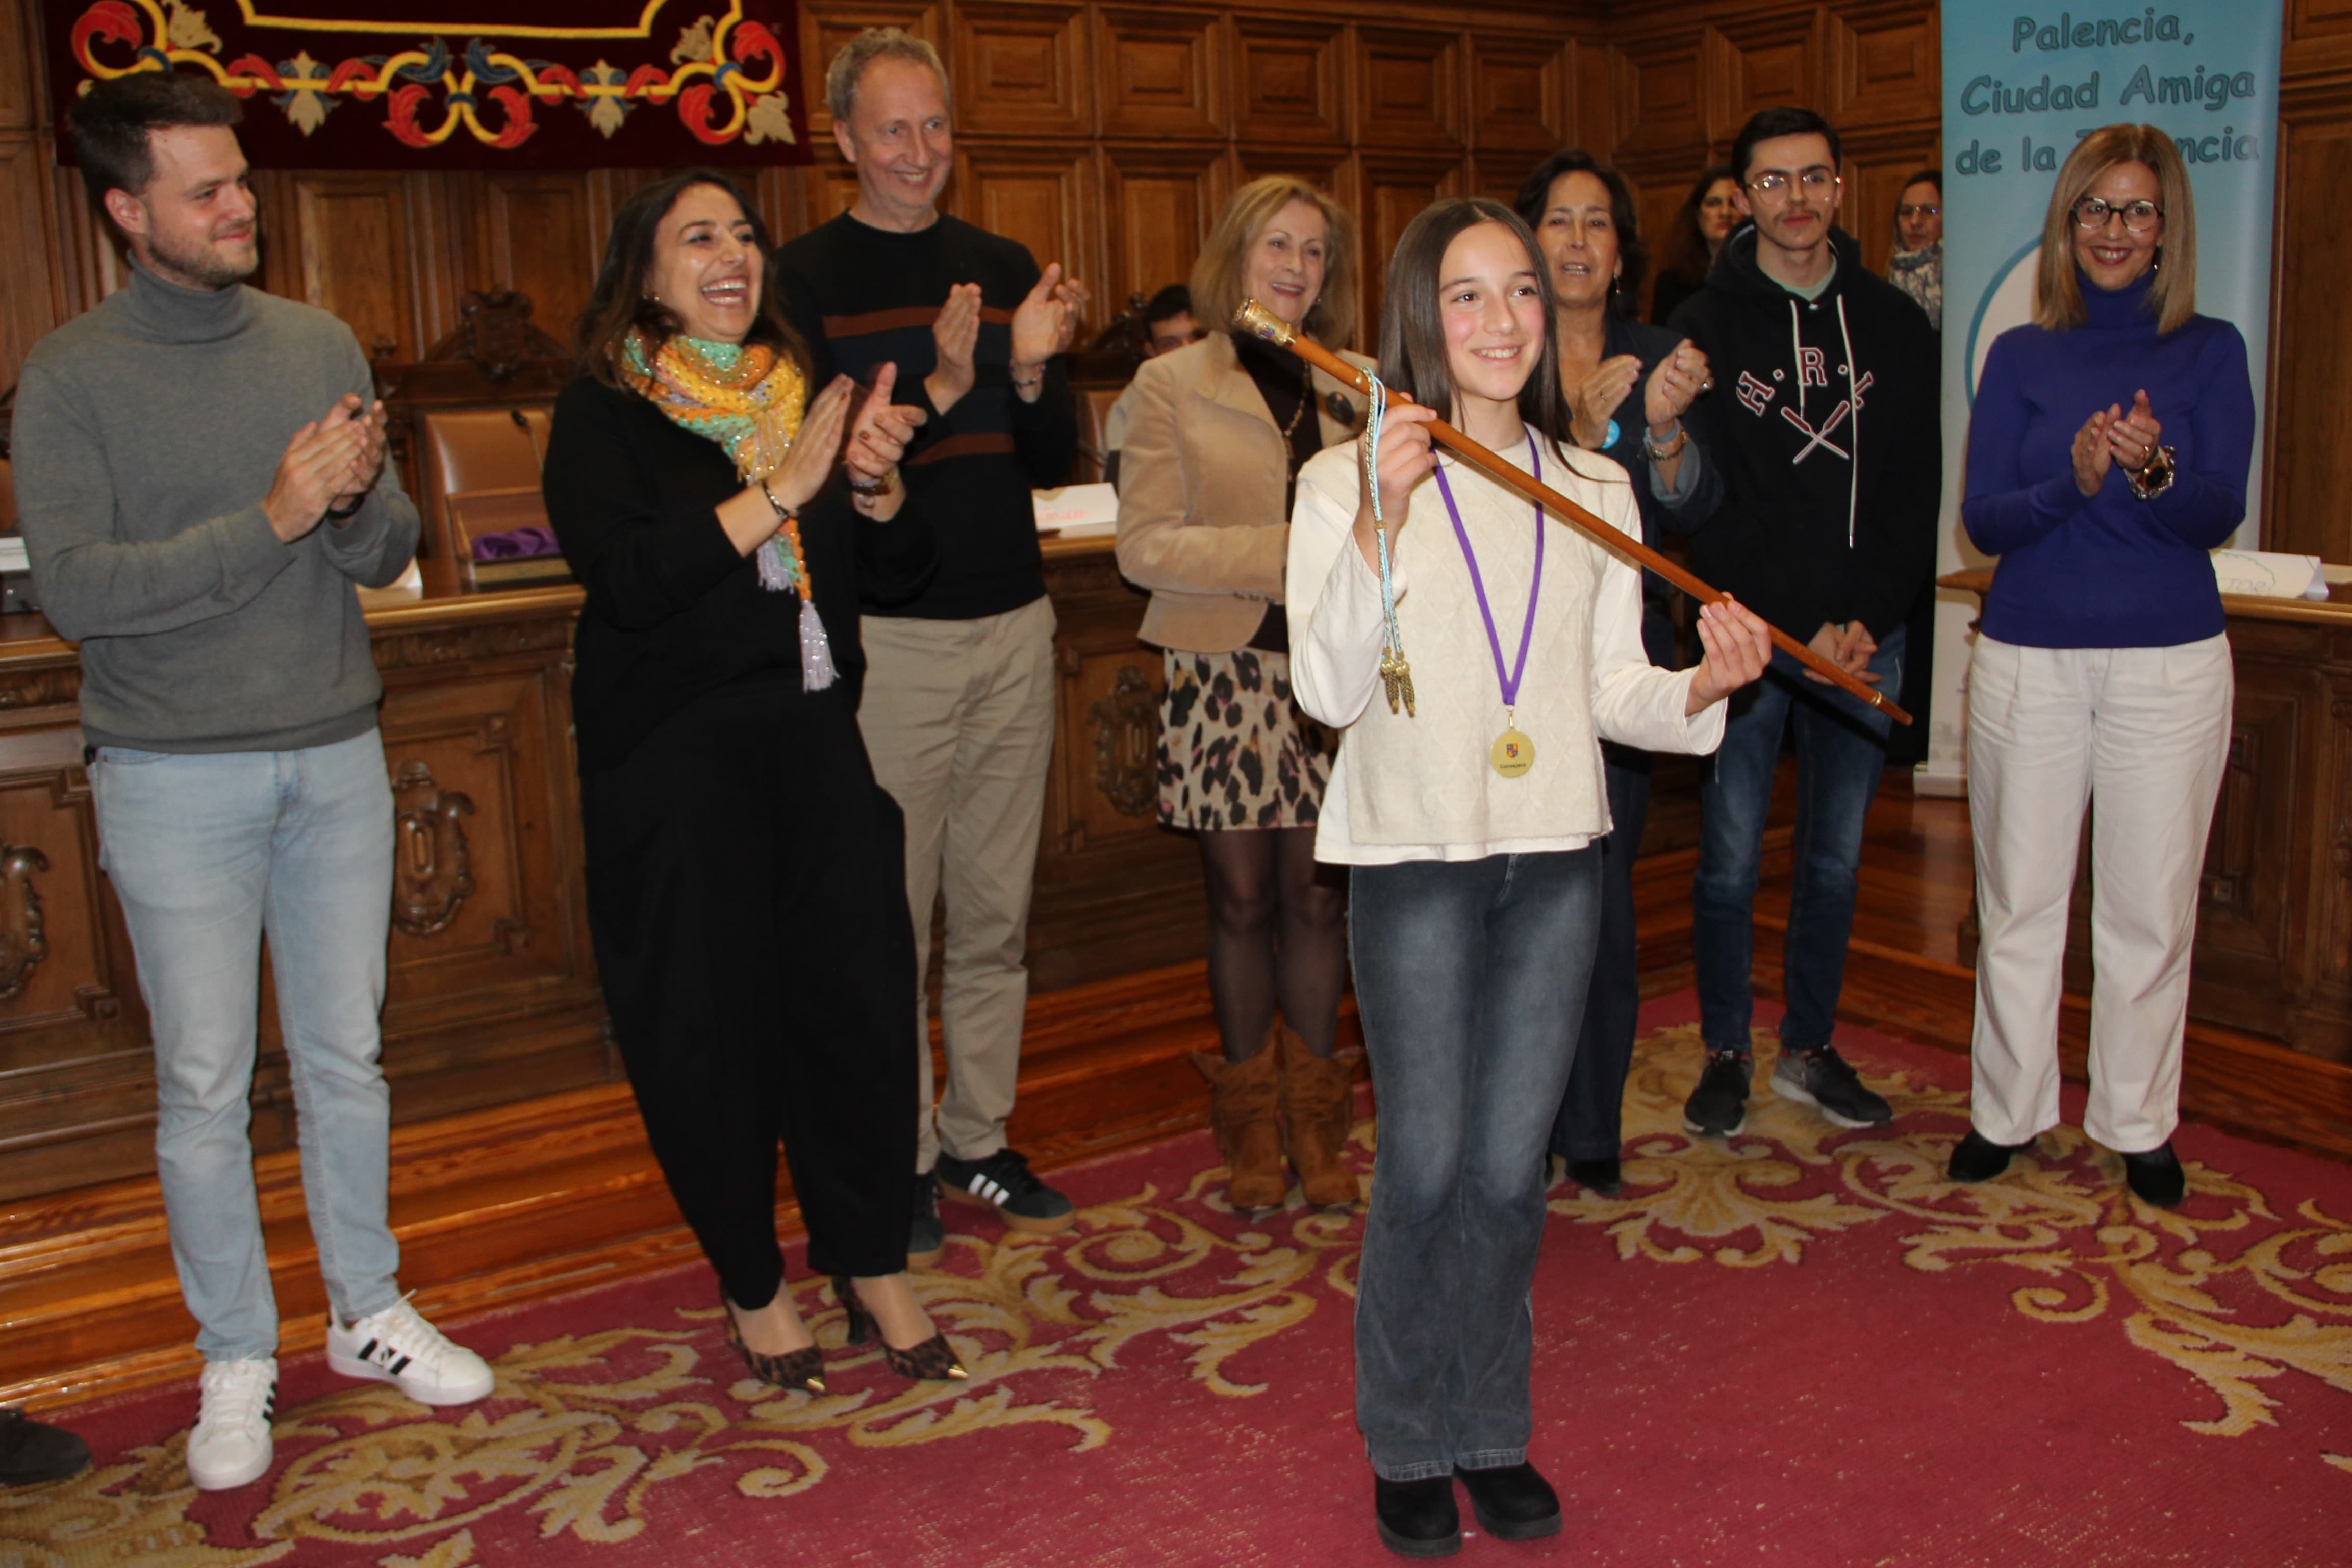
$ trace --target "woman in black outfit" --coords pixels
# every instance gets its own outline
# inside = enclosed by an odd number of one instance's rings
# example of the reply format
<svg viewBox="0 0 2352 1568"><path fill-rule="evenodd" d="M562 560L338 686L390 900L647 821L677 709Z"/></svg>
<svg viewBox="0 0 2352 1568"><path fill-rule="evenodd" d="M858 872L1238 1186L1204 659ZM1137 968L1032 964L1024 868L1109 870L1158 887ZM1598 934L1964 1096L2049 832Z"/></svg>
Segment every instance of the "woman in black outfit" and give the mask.
<svg viewBox="0 0 2352 1568"><path fill-rule="evenodd" d="M1557 152L1531 172L1520 188L1516 209L1536 233L1550 274L1555 300L1560 374L1577 445L1614 460L1629 476L1646 542L1658 544L1664 514L1687 510L1704 517L1721 499L1721 479L1679 418L1708 381L1706 357L1681 335L1633 319L1628 307L1640 297L1646 260L1631 190L1621 175L1580 149ZM1602 842L1602 889L1599 942L1576 1058L1549 1145L1578 1185L1613 1196L1621 1187L1622 1102L1637 1026L1639 994L1632 872L1645 824L1651 773L1650 753L1604 741L1604 771L1612 829ZM1643 643L1653 665L1675 668L1664 581L1643 574Z"/></svg>
<svg viewBox="0 0 2352 1568"><path fill-rule="evenodd" d="M923 524L890 522L905 499L895 464L919 413L891 406L887 368L853 418L851 384L809 388L805 350L762 293L768 237L728 176L696 169L644 187L621 207L579 334L583 373L558 399L543 480L550 520L587 597L577 630L574 701L592 936L609 1010L650 1142L674 1195L719 1275L731 1339L761 1380L822 1393L822 1356L784 1288L772 1209L780 1135L809 1232L812 1267L833 1275L855 1344L879 1331L891 1368L908 1377L965 1375L916 1300L906 1275L905 1172L912 1166L914 1063L904 997L915 985L898 809L875 782L856 720L861 685L859 594L887 600L915 592L931 569L936 545Z"/></svg>
<svg viewBox="0 0 2352 1568"><path fill-rule="evenodd" d="M1717 253L1741 219L1737 204L1739 182L1728 165L1716 165L1700 172L1667 229L1648 321L1661 327L1667 324L1675 308L1704 286ZM1638 300L1638 293L1629 289L1624 297L1630 302ZM1638 304L1628 303L1626 314L1637 314Z"/></svg>

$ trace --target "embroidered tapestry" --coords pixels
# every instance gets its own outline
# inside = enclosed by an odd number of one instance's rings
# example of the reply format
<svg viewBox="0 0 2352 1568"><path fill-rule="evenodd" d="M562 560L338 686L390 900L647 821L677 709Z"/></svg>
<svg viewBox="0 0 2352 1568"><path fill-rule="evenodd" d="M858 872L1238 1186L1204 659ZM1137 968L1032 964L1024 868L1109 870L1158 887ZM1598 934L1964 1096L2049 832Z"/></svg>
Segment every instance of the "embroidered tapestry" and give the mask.
<svg viewBox="0 0 2352 1568"><path fill-rule="evenodd" d="M794 0L44 0L53 102L65 106L90 82L143 69L175 69L209 77L247 100L241 140L256 166L308 169L667 167L698 163L743 164L808 162ZM59 135L60 159L72 162L69 136Z"/></svg>

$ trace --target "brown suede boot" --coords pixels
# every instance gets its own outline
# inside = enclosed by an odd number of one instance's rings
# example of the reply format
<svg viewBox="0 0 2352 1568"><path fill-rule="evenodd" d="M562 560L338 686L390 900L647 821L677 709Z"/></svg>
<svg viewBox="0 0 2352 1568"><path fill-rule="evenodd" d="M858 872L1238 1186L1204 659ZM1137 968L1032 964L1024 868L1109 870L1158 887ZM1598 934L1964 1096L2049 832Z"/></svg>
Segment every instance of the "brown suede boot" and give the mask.
<svg viewBox="0 0 2352 1568"><path fill-rule="evenodd" d="M1286 1152L1309 1204L1325 1206L1353 1205L1360 1199L1360 1181L1341 1152L1354 1117L1351 1061L1314 1057L1295 1029L1281 1028L1284 1060L1282 1106L1286 1130Z"/></svg>
<svg viewBox="0 0 2352 1568"><path fill-rule="evenodd" d="M1189 1053L1195 1067L1213 1087L1212 1127L1221 1156L1229 1169L1228 1199L1235 1209L1263 1209L1279 1206L1285 1199L1286 1182L1276 1121L1278 1047L1272 1033L1255 1055L1239 1063L1228 1063L1202 1051Z"/></svg>

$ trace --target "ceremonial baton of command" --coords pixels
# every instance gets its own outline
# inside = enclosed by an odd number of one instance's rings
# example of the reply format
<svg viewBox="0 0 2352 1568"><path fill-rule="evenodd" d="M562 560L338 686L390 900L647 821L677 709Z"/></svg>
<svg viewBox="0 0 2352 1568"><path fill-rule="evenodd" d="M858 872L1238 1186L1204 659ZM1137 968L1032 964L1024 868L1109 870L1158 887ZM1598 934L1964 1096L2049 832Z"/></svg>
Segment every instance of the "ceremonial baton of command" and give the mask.
<svg viewBox="0 0 2352 1568"><path fill-rule="evenodd" d="M1720 603L1726 596L1701 579L1530 476L1439 418L1428 422L1433 438L1494 479L1517 491L1619 557L1654 573L1702 604ZM1374 382L1370 375L1293 328L1252 298L1236 310L1235 324L1242 330L1296 354L1318 370L1370 397ZM1811 669L1903 725L1912 724L1913 717L1891 700L1780 628L1767 625L1771 643ZM1409 401L1391 391L1390 402Z"/></svg>

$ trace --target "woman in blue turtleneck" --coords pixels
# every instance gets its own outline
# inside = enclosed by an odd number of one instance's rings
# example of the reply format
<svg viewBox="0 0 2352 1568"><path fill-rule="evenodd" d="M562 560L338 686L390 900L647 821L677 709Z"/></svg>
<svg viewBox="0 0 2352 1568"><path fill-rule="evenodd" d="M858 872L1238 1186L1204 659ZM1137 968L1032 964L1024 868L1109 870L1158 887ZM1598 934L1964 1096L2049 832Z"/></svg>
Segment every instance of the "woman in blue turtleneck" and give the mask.
<svg viewBox="0 0 2352 1568"><path fill-rule="evenodd" d="M2114 125L2081 141L2058 175L2043 232L2032 324L2000 335L1985 363L1971 421L1963 522L1979 549L2000 557L1970 670L1968 764L1981 932L1973 1041L1972 1127L1949 1161L1954 1181L1989 1180L2059 1120L2057 1021L2068 905L2084 805L2094 799L2095 978L2086 1132L2121 1155L2131 1190L2159 1207L2180 1202L2186 1179L2172 1149L2200 871L2227 746L2233 671L2210 551L2227 542L2243 516L2255 416L2244 342L2230 323L2194 314L2195 222L2187 174L2171 139L2152 126Z"/></svg>

